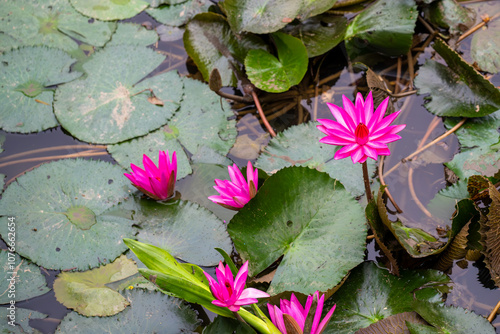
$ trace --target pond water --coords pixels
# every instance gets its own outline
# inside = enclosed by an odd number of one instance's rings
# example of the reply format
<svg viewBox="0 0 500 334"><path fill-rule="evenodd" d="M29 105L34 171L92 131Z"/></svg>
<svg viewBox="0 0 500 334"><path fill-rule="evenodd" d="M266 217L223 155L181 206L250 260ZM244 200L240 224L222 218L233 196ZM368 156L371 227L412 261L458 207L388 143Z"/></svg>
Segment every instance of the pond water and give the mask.
<svg viewBox="0 0 500 334"><path fill-rule="evenodd" d="M459 150L459 144L453 133L414 159L402 165L384 178L402 213L391 212L388 217L393 220L399 218L409 227L420 228L437 237L437 228L444 228L452 222L429 218L418 203L426 207L440 190L449 185L443 163L450 161ZM75 138L59 126L36 134L18 134L0 131L0 141L4 150L0 155L0 174L5 174L6 187L19 176L43 163L69 155L117 163L106 151L100 148L89 154L90 145ZM357 91L367 92L363 71L349 69L345 55L345 48L343 44L334 49L325 60L319 79L338 72L338 77L325 83L317 96L303 98L298 108L296 96L284 101L280 110L290 105L287 112L272 118L269 123L280 132L293 125L320 118L332 118L325 102L340 104L342 94L352 99ZM490 280L488 272L481 261L468 261L467 265L455 263L448 273L453 282L452 289L447 295L446 304L470 309L487 317L500 298L500 292ZM448 131L442 122L424 108L424 96L412 95L397 100L394 107L403 111L398 120L399 124L407 124L400 141L391 144L391 155L384 161L384 172L388 171L402 159L418 148L424 136L428 138L427 142ZM255 161L260 151L269 142L270 137L259 120L253 106L234 103L233 109L238 131L237 143L227 156L243 168L248 160ZM18 307L41 312L48 315L47 319L29 321L30 326L44 333L53 333L64 316L70 311L56 300L53 289L44 295L17 303ZM160 41L155 49L163 51L169 58L151 74L174 69L182 74L201 78L194 64L188 58L180 39L172 41ZM385 263L383 254L373 239L367 243L366 260ZM189 188L193 181L190 175L178 182L182 198L198 202L193 194L187 195L181 191ZM206 206L220 218L229 221L234 213L214 204ZM430 268L433 261L411 261L399 263L402 268ZM137 23L145 23L154 28L160 25L144 12L129 21ZM40 269L50 289L59 271ZM432 48L428 47L420 56L417 66L422 65L431 56ZM391 81L397 80L396 68L385 72L385 79ZM212 187L198 190L198 198L213 195ZM393 64L384 63L374 70L378 73ZM237 89L224 88L225 93L240 94ZM499 334L500 318L492 321ZM491 80L497 87L500 83L500 75ZM460 49L467 51L468 47L466 42ZM359 201L366 204L366 199L360 196ZM1 249L7 249L5 243L1 242ZM395 211L389 203L388 208ZM378 187L375 182L372 189ZM427 133L430 126L433 130ZM414 193L409 189L414 187Z"/></svg>

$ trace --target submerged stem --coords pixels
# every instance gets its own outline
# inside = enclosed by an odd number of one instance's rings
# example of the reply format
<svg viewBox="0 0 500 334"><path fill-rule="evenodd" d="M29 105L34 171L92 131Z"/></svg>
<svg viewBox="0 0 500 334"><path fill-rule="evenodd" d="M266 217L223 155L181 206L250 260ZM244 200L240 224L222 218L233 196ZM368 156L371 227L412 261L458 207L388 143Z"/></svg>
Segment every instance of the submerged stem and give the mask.
<svg viewBox="0 0 500 334"><path fill-rule="evenodd" d="M371 202L372 200L372 196L369 179L367 164L366 160L362 165L363 171L363 176L365 188L366 196L368 202Z"/></svg>

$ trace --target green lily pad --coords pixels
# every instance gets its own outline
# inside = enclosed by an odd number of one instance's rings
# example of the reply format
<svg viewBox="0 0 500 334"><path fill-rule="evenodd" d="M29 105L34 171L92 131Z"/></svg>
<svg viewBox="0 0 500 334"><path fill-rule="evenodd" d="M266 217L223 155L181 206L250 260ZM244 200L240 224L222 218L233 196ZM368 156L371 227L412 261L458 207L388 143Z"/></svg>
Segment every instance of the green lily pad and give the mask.
<svg viewBox="0 0 500 334"><path fill-rule="evenodd" d="M1 293L0 298L0 304L7 304L12 300L19 301L42 295L50 290L47 286L45 278L40 272L40 269L26 260L21 258L16 254L10 251L15 251L16 230L10 233L5 235L5 237L8 249L0 251L0 258L3 268L3 274L1 278L0 289ZM14 281L10 281L16 272L15 281L14 290L9 289L10 283ZM7 221L11 228L15 225L16 221ZM12 238L13 242L8 239Z"/></svg>
<svg viewBox="0 0 500 334"><path fill-rule="evenodd" d="M266 45L259 37L249 34L238 37L232 32L226 20L223 16L213 13L203 13L196 16L187 24L183 39L186 50L189 56L193 59L204 78L208 83L211 72L216 69L220 72L223 86L236 86L238 81L233 71L234 59L242 64L250 49L267 49Z"/></svg>
<svg viewBox="0 0 500 334"><path fill-rule="evenodd" d="M434 2L427 7L424 12L431 23L432 23L442 28L449 29L452 34L463 32L470 28L475 23L476 13L473 9L463 7L454 0L440 0Z"/></svg>
<svg viewBox="0 0 500 334"><path fill-rule="evenodd" d="M143 137L115 145L108 146L108 150L115 160L124 167L129 168L130 164L142 165L142 155L146 154L154 158L159 150L168 149L170 153L176 151L179 166L177 174L178 180L190 173L189 158L183 150L187 150L190 154L196 154L201 147L206 146L226 156L235 140L236 135L235 120L227 120L232 114L229 104L209 89L207 85L192 79L184 78L184 96L179 111L169 120L167 125L162 128Z"/></svg>
<svg viewBox="0 0 500 334"><path fill-rule="evenodd" d="M243 259L250 261L249 268L250 275L258 274L284 255L267 293L276 294L286 291L295 291L310 295L317 290L325 291L337 285L349 271L363 260L366 235L366 221L363 210L338 181L331 179L328 175L306 167L288 167L269 177L259 189L256 196L245 205L233 218L227 228L237 250Z"/></svg>
<svg viewBox="0 0 500 334"><path fill-rule="evenodd" d="M341 147L320 143L319 140L324 136L316 127L316 123L311 122L291 127L280 133L270 141L268 145L257 160L255 166L263 170L268 173L273 173L280 169L289 166L305 166L316 169L319 171L328 173L331 177L340 181L348 191L355 196L361 196L365 191L362 173L362 169L360 165L354 165L350 159L334 160L333 157L336 151ZM374 172L376 166L372 159L368 159L369 173L371 176Z"/></svg>
<svg viewBox="0 0 500 334"><path fill-rule="evenodd" d="M347 19L343 16L322 15L313 17L296 25L287 25L283 31L301 40L304 45L305 45L309 58L321 55L332 49L344 40L344 36L347 28Z"/></svg>
<svg viewBox="0 0 500 334"><path fill-rule="evenodd" d="M195 203L184 201L177 201L173 203L161 203L149 200L142 200L137 203L133 221L141 223L141 228L137 237L140 242L148 243L166 250L173 256L187 262L205 266L213 266L218 264L222 257L214 248L221 248L230 253L232 249L232 243L222 221L209 211Z"/></svg>
<svg viewBox="0 0 500 334"><path fill-rule="evenodd" d="M301 40L285 33L278 32L271 34L278 53L278 58L264 50L260 49L253 49L249 51L245 61L246 74L251 82L260 89L274 93L287 91L291 87L300 83L307 70L308 62L307 50Z"/></svg>
<svg viewBox="0 0 500 334"><path fill-rule="evenodd" d="M150 8L145 11L159 22L171 26L180 26L186 23L197 14L207 12L209 7L213 4L208 0L190 0L174 3L171 2L169 5L162 6L158 8Z"/></svg>
<svg viewBox="0 0 500 334"><path fill-rule="evenodd" d="M57 121L53 113L52 106L54 95L53 88L45 88L47 87L71 81L80 76L80 72L70 72L70 66L76 61L63 51L44 47L26 47L1 54L0 61L2 67L0 74L0 103L2 107L0 111L0 128L10 132L20 132L24 133L40 131L57 126Z"/></svg>
<svg viewBox="0 0 500 334"><path fill-rule="evenodd" d="M7 215L0 218L0 234L4 237L8 236L7 217L16 217L16 252L43 267L53 269L64 269L75 268L82 270L97 266L103 261L114 259L127 249L121 239L135 235L135 229L131 226L133 222L120 216L106 213L107 211L129 196L132 190L128 180L123 175L123 170L119 167L106 162L78 160L63 160L45 164L21 176L6 189L0 202L0 212ZM69 213L76 207L85 207L87 212L92 212L97 222L89 228L69 219Z"/></svg>
<svg viewBox="0 0 500 334"><path fill-rule="evenodd" d="M439 116L466 117L482 117L493 113L500 109L500 92L491 82L487 80L470 65L465 62L461 57L440 39L436 39L434 45L434 49L444 58L448 65L447 67L433 60L427 60L424 66L420 67L419 74L415 80L415 84L419 89L419 94L430 94L429 101L424 106L432 113Z"/></svg>
<svg viewBox="0 0 500 334"><path fill-rule="evenodd" d="M15 312L15 321L11 322L12 320L7 316L9 314L7 312L3 313L6 315L0 318L0 329L1 333L8 334L17 334L36 333L40 333L39 331L29 326L29 319L42 319L47 317L47 315L39 312L27 309L16 307Z"/></svg>
<svg viewBox="0 0 500 334"><path fill-rule="evenodd" d="M106 46L126 44L128 45L147 46L153 44L157 42L159 38L158 34L153 30L148 30L142 26L138 24L128 23L119 23L116 31L113 35L110 42L106 44Z"/></svg>
<svg viewBox="0 0 500 334"><path fill-rule="evenodd" d="M413 309L428 322L439 329L439 333L474 334L479 334L496 333L495 328L489 323L487 319L469 310L458 307L448 306L444 306L426 301L417 300L413 302Z"/></svg>
<svg viewBox="0 0 500 334"><path fill-rule="evenodd" d="M73 312L65 316L58 327L58 331L62 333L102 333L104 329L109 333L165 333L170 334L185 333L189 333L195 330L198 325L198 320L195 312L191 309L182 301L176 298L168 296L158 292L148 292L137 289L124 292L123 297L130 301L130 306L123 311L112 317L86 317Z"/></svg>
<svg viewBox="0 0 500 334"><path fill-rule="evenodd" d="M84 15L104 21L119 20L130 18L138 14L150 5L146 2L141 0L70 0L70 2L75 9Z"/></svg>
<svg viewBox="0 0 500 334"><path fill-rule="evenodd" d="M478 65L483 70L492 73L498 73L500 70L500 54L499 50L500 46L500 37L499 39L500 23L496 20L492 20L485 26L474 33L471 43L471 57ZM478 12L478 16L486 14L491 17L500 11L500 4L494 0L489 2L486 2L475 4L470 7L474 8Z"/></svg>
<svg viewBox="0 0 500 334"><path fill-rule="evenodd" d="M473 175L481 175L490 177L495 175L500 168L500 149L499 145L490 146L486 145L487 146L481 146L471 149L465 150L455 155L452 161L445 163L445 165L453 171L459 178L463 180Z"/></svg>
<svg viewBox="0 0 500 334"><path fill-rule="evenodd" d="M128 259L123 255L111 263L85 272L62 272L54 282L54 290L57 300L66 307L74 310L82 315L89 316L109 316L114 315L124 310L130 303L119 293L107 287L105 284L123 279L139 272L133 260Z"/></svg>
<svg viewBox="0 0 500 334"><path fill-rule="evenodd" d="M497 129L500 128L500 110L486 116L474 118L467 120L455 133L460 143L461 148L471 148L477 146L493 145L500 141L500 135ZM449 129L456 125L461 120L458 118L445 118L444 125Z"/></svg>
<svg viewBox="0 0 500 334"><path fill-rule="evenodd" d="M149 3L150 7L156 8L163 4L172 5L183 3L189 0L144 0Z"/></svg>
<svg viewBox="0 0 500 334"><path fill-rule="evenodd" d="M202 333L205 334L218 334L222 333L243 334L256 334L256 332L248 325L241 322L237 320L221 316L217 316L207 327L205 327Z"/></svg>
<svg viewBox="0 0 500 334"><path fill-rule="evenodd" d="M463 199L469 198L469 193L467 189L467 181L460 180L451 186L450 186L439 191L429 203L426 208L431 212L433 216L444 221L448 221L452 216L455 210L455 204L459 201Z"/></svg>
<svg viewBox="0 0 500 334"><path fill-rule="evenodd" d="M326 301L325 309L329 309L335 304L337 305L334 315L322 334L350 334L388 317L400 313L414 311L412 306L414 295L420 301L428 301L434 303L440 303L442 294L448 291L446 284L452 283L447 276L436 270L424 270L420 271L406 270L401 271L400 277L394 276L385 269L378 268L376 264L369 262L365 262L352 271L348 279L336 293Z"/></svg>
<svg viewBox="0 0 500 334"><path fill-rule="evenodd" d="M59 87L56 92L54 106L55 113L62 126L74 136L81 140L94 143L115 143L146 134L152 130L156 129L165 124L179 106L182 95L182 81L175 72L169 72L140 81L163 61L165 57L149 49L142 47L127 45L109 46L95 53L92 58L83 65L87 77ZM153 94L163 102L163 106L156 105L149 101Z"/></svg>
<svg viewBox="0 0 500 334"><path fill-rule="evenodd" d="M408 329L406 323L423 325L427 325L427 322L420 317L416 312L404 312L394 315L390 316L376 322L365 328L359 329L356 334L395 333L407 333Z"/></svg>
<svg viewBox="0 0 500 334"><path fill-rule="evenodd" d="M94 46L102 47L109 39L116 28L116 23L95 21L90 22L88 18L79 13L65 0L0 0L0 6L2 10L0 14L0 34L3 38L0 44L0 52L23 46L43 45L49 47L53 47L68 51L78 49L78 44L75 39Z"/></svg>
<svg viewBox="0 0 500 334"><path fill-rule="evenodd" d="M398 56L402 54L406 54L411 45L413 34L418 13L415 1L411 0L379 0L355 17L348 27L345 35L347 52L352 59L360 55L375 52L391 56Z"/></svg>

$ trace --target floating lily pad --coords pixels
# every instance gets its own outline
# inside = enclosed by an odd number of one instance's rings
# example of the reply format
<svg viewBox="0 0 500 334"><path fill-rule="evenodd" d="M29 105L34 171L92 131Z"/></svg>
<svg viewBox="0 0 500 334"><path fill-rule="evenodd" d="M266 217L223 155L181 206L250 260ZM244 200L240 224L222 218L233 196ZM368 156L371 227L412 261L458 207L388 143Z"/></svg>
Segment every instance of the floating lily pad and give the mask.
<svg viewBox="0 0 500 334"><path fill-rule="evenodd" d="M385 269L378 268L376 264L369 262L365 262L351 272L350 276L342 286L331 298L327 300L325 308L329 309L333 304L337 305L334 315L322 334L350 334L388 317L399 313L413 311L414 294L419 301L427 301L440 304L442 295L449 290L446 284L452 283L447 276L436 270L423 270L419 271L405 270L401 271L400 277L394 276Z"/></svg>
<svg viewBox="0 0 500 334"><path fill-rule="evenodd" d="M111 261L127 249L123 243L122 238L134 236L133 221L105 212L129 196L132 190L120 167L99 161L75 160L62 160L43 165L21 176L6 189L0 202L0 212L6 215L0 219L0 233L4 238L8 235L7 216L16 217L16 252L43 267L53 269L65 269L76 268L82 270L97 266L104 261ZM91 226L87 221L82 226L81 221L70 220L69 214L76 207L85 207L87 212L92 212L96 223Z"/></svg>
<svg viewBox="0 0 500 334"><path fill-rule="evenodd" d="M376 52L391 56L398 56L402 54L406 54L411 45L413 34L418 13L415 1L411 0L379 0L355 17L348 27L345 35L346 41L346 48L351 58L354 58L359 55Z"/></svg>
<svg viewBox="0 0 500 334"><path fill-rule="evenodd" d="M333 157L336 151L339 147L320 143L319 140L324 136L316 127L316 123L311 122L295 126L293 126L279 134L271 140L256 162L255 166L262 169L268 173L273 173L280 169L289 166L306 166L327 173L333 178L337 179L343 184L345 188L355 196L361 196L365 191L361 166L352 163L351 159L334 160ZM368 158L369 174L373 174L375 167L374 161Z"/></svg>
<svg viewBox="0 0 500 334"><path fill-rule="evenodd" d="M76 72L70 72L70 66L76 61L63 51L44 47L26 47L1 54L0 56L1 69L0 74L0 105L0 127L6 131L27 133L39 131L54 127L58 124L52 109L52 104L54 96L53 88L48 87L67 82L79 77L82 73Z"/></svg>
<svg viewBox="0 0 500 334"><path fill-rule="evenodd" d="M67 51L78 49L78 44L74 39L99 47L103 46L109 39L116 28L116 23L95 21L91 21L86 17L77 12L66 0L0 0L0 6L2 10L0 14L0 36L4 36L0 45L0 52L23 46L41 45L58 48Z"/></svg>
<svg viewBox="0 0 500 334"><path fill-rule="evenodd" d="M95 53L92 58L83 65L87 77L59 87L56 92L54 107L55 114L63 127L73 135L81 140L94 143L116 143L145 134L165 124L179 106L182 95L182 81L175 72L169 72L140 81L163 61L165 57L149 49L142 47L127 45L109 46ZM150 99L153 95L163 102L163 106L153 104Z"/></svg>
<svg viewBox="0 0 500 334"><path fill-rule="evenodd" d="M105 21L120 20L133 17L141 12L149 5L147 2L140 0L70 0L70 2L76 10L85 15L94 18Z"/></svg>
<svg viewBox="0 0 500 334"><path fill-rule="evenodd" d="M147 46L153 44L157 42L159 37L157 33L153 30L148 30L142 26L138 24L128 23L119 23L116 31L113 35L110 42L106 44L106 46L115 45L125 44L130 45Z"/></svg>
<svg viewBox="0 0 500 334"><path fill-rule="evenodd" d="M223 333L242 334L256 334L256 332L248 325L234 319L229 318L221 316L217 316L203 331L203 334L219 334Z"/></svg>
<svg viewBox="0 0 500 334"><path fill-rule="evenodd" d="M434 49L444 58L449 67L432 60L427 60L424 66L420 67L419 73L415 81L415 85L419 88L419 94L430 93L430 101L426 103L425 107L432 113L439 116L466 117L482 117L495 112L500 109L500 92L491 82L487 80L470 65L463 60L458 53L454 51L440 39L436 39L434 45Z"/></svg>
<svg viewBox="0 0 500 334"><path fill-rule="evenodd" d="M144 0L150 4L150 7L156 8L157 7L164 4L171 5L183 3L189 0Z"/></svg>
<svg viewBox="0 0 500 334"><path fill-rule="evenodd" d="M171 26L180 26L186 23L197 14L207 12L209 7L212 3L208 0L189 0L185 1L177 1L168 5L165 5L158 8L150 8L145 11L159 22Z"/></svg>
<svg viewBox="0 0 500 334"><path fill-rule="evenodd" d="M196 154L200 148L206 146L223 155L228 153L235 140L236 134L235 121L227 119L233 115L228 103L210 90L207 85L195 80L184 78L184 97L179 111L169 120L167 125L162 128L143 137L115 145L108 146L108 150L116 161L127 168L133 163L137 165L142 165L142 155L146 154L154 158L158 151L167 149L171 152L176 151L179 168L177 174L178 180L191 172L188 156L184 152L185 148L190 154Z"/></svg>
<svg viewBox="0 0 500 334"><path fill-rule="evenodd" d="M500 139L500 135L498 131L500 127L500 110L486 116L474 118L467 120L455 133L460 143L461 148L470 148L478 146L492 145L498 143ZM445 126L449 129L456 125L461 120L458 118L446 118L444 122Z"/></svg>
<svg viewBox="0 0 500 334"><path fill-rule="evenodd" d="M478 66L483 70L492 73L498 73L500 70L500 24L498 20L492 20L485 26L474 33L471 43L471 56L473 60L477 62ZM491 17L500 11L500 4L495 1L486 2L477 4L472 7L477 9L478 14L486 14Z"/></svg>
<svg viewBox="0 0 500 334"><path fill-rule="evenodd" d="M251 82L260 89L274 93L287 91L291 87L300 83L307 70L308 62L307 50L301 40L285 33L277 32L271 35L277 50L278 58L266 51L261 49L253 49L249 51L245 61L246 74Z"/></svg>
<svg viewBox="0 0 500 334"><path fill-rule="evenodd" d="M495 175L500 168L500 149L499 145L490 146L486 145L487 146L481 146L471 149L465 150L455 155L452 161L446 163L446 166L452 170L459 178L463 180L473 175L481 175L490 177Z"/></svg>
<svg viewBox="0 0 500 334"><path fill-rule="evenodd" d="M223 86L236 86L238 81L234 73L233 66L234 60L243 63L248 51L252 49L267 49L266 44L258 37L250 34L238 37L232 32L226 20L223 16L213 13L204 13L195 16L187 25L183 40L187 52L194 61L205 79L208 83L212 70L217 69L221 76Z"/></svg>
<svg viewBox="0 0 500 334"><path fill-rule="evenodd" d="M15 229L11 233L5 235L5 237L8 249L0 251L0 260L2 264L4 274L1 276L0 289L0 304L7 304L12 300L19 301L24 300L41 295L49 291L45 278L41 273L38 267L21 258L10 250L14 251L16 238L15 233ZM9 291L10 283L14 281L10 281L15 274L15 279L14 291ZM10 227L15 226L16 220L8 221L7 224L11 223ZM11 237L14 243L9 242Z"/></svg>
<svg viewBox="0 0 500 334"><path fill-rule="evenodd" d="M213 266L218 264L222 257L214 248L221 248L230 253L232 249L232 244L223 222L209 211L195 203L184 201L177 201L173 203L161 203L149 200L140 200L135 208L134 221L141 224L141 228L137 237L139 241L151 244L166 250L173 256L187 262L205 266Z"/></svg>
<svg viewBox="0 0 500 334"><path fill-rule="evenodd" d="M7 317L8 312L3 313L7 316L2 316L0 319L0 331L5 334L17 334L36 333L40 333L39 331L29 326L29 319L42 319L47 317L47 315L39 312L27 309L16 307L15 312L15 320L11 324L11 319Z"/></svg>
<svg viewBox="0 0 500 334"><path fill-rule="evenodd" d="M434 2L424 10L425 13L430 22L442 28L449 29L452 34L463 32L470 28L475 23L476 13L473 9L464 7L462 6L454 0L441 0Z"/></svg>
<svg viewBox="0 0 500 334"><path fill-rule="evenodd" d="M259 189L256 196L247 203L232 219L228 226L228 230L239 253L244 260L249 260L249 271L251 276L257 274L283 256L267 293L276 294L286 291L295 291L310 295L317 290L326 291L338 284L348 272L363 260L366 235L366 221L363 210L338 181L331 179L328 175L306 167L288 167L269 177Z"/></svg>
<svg viewBox="0 0 500 334"><path fill-rule="evenodd" d="M62 272L54 282L54 290L57 300L66 307L74 310L82 315L89 316L109 316L114 315L124 310L130 303L119 293L106 286L106 284L126 278L138 272L137 267L133 260L127 259L123 254L113 262L95 269L83 272Z"/></svg>
<svg viewBox="0 0 500 334"><path fill-rule="evenodd" d="M102 333L104 328L108 333L164 333L169 334L186 333L190 333L194 331L198 325L198 320L195 312L181 300L156 292L147 292L137 289L124 292L123 297L130 301L130 306L123 311L116 315L111 317L86 317L73 312L65 316L57 330L62 333Z"/></svg>
<svg viewBox="0 0 500 334"><path fill-rule="evenodd" d="M438 329L437 333L476 334L481 334L496 333L495 328L489 323L487 319L469 310L458 307L448 306L444 306L426 301L417 300L412 303L415 311L427 321Z"/></svg>

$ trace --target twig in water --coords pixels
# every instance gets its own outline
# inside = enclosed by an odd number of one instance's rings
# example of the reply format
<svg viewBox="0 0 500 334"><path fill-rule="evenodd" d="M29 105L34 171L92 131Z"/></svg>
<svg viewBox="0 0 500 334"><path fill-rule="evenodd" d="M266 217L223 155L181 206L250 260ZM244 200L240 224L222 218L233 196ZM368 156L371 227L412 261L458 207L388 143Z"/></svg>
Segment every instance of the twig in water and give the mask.
<svg viewBox="0 0 500 334"><path fill-rule="evenodd" d="M499 301L494 308L490 314L487 319L490 323L493 321L496 316L496 313L497 315L499 308L500 310L500 301Z"/></svg>
<svg viewBox="0 0 500 334"><path fill-rule="evenodd" d="M385 156L381 156L378 172L381 185L386 186L384 190L384 191L387 195L388 198L391 202L395 208L398 213L402 213L403 212L400 208L396 203L389 190L384 180L384 177L382 173L384 164Z"/></svg>
<svg viewBox="0 0 500 334"><path fill-rule="evenodd" d="M274 136L275 138L276 134L274 130L273 130L268 121L263 111L261 106L257 95L255 92L255 90L253 90L252 89L251 94L254 100L256 107L263 122L266 128L273 138Z"/></svg>

